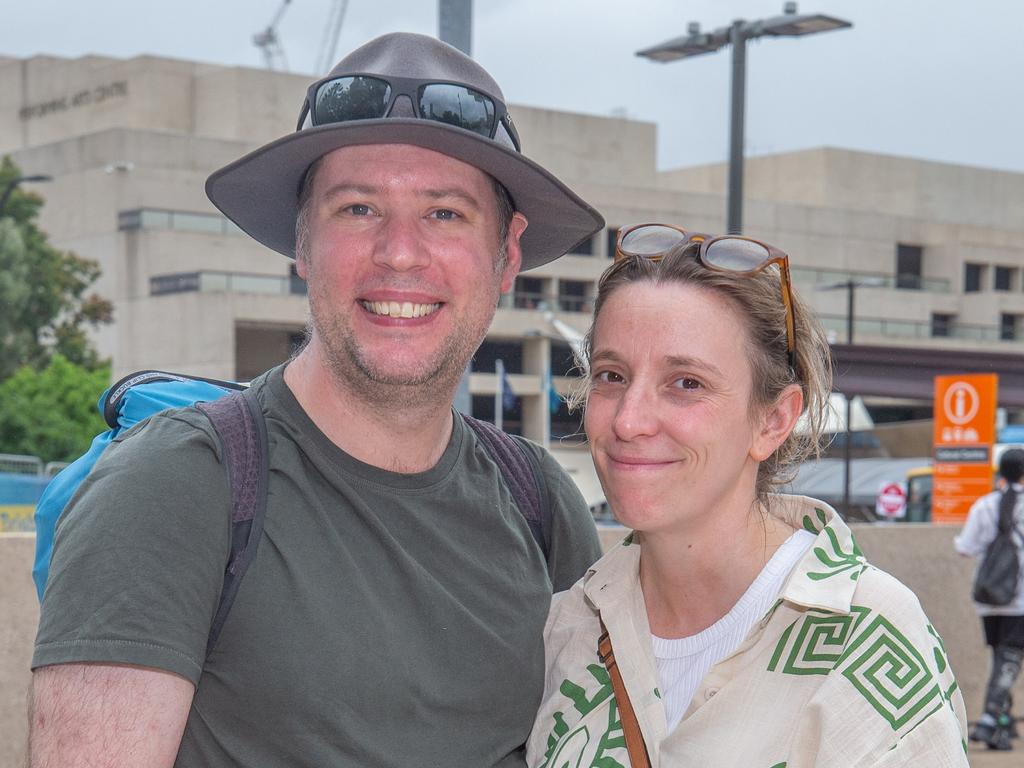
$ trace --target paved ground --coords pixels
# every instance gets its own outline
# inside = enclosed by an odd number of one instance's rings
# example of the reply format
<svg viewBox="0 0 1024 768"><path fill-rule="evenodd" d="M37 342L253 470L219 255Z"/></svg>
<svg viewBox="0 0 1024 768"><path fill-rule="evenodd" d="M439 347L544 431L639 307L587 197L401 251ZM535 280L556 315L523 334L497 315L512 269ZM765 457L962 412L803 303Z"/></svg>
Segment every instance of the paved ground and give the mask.
<svg viewBox="0 0 1024 768"><path fill-rule="evenodd" d="M1019 768L1024 765L1024 743L1018 740L1013 751L1003 752L990 751L983 745L972 743L969 748L969 763L972 768Z"/></svg>

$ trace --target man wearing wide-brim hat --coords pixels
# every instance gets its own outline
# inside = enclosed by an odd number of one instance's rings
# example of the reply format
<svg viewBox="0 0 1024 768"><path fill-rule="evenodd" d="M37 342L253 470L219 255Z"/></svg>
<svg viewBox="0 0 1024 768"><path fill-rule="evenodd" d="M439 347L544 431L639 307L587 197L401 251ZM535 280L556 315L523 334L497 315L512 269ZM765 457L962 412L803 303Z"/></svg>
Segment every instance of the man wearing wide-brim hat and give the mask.
<svg viewBox="0 0 1024 768"><path fill-rule="evenodd" d="M471 59L430 37L394 33L355 50L307 92L296 131L212 174L206 188L213 203L250 236L291 258L309 286L309 342L295 358L252 382L270 438L267 506L262 538L215 645L206 649L230 547L229 494L216 437L204 415L195 409L160 414L110 447L63 516L34 657L33 765L202 766L518 766L543 685L542 629L552 591L568 588L600 553L592 522L576 487L545 451L520 442L527 470L501 468L483 433L451 409L458 381L519 270L552 261L604 226L600 216L549 173L524 157L498 85ZM533 491L548 508L542 539L531 527L507 478L539 481Z"/></svg>

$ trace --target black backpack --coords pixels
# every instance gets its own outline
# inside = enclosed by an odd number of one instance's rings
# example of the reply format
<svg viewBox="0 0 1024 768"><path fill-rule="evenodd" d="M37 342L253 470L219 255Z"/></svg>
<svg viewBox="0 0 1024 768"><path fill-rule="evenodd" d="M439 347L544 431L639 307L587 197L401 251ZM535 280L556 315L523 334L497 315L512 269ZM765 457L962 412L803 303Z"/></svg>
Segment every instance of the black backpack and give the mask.
<svg viewBox="0 0 1024 768"><path fill-rule="evenodd" d="M973 592L973 598L976 602L996 606L1005 606L1013 601L1017 593L1020 576L1019 551L1015 541L1014 505L1000 503L998 532L988 547L976 575Z"/></svg>

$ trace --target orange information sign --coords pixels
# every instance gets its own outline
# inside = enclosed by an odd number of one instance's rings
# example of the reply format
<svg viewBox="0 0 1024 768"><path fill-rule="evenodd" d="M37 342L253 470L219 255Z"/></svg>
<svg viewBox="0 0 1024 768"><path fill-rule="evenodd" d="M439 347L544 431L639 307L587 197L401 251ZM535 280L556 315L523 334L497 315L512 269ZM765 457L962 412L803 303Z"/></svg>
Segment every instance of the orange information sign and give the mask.
<svg viewBox="0 0 1024 768"><path fill-rule="evenodd" d="M935 377L934 434L935 467L933 476L932 519L936 522L963 523L973 502L993 489L992 461L998 388L998 376L994 374L964 374Z"/></svg>

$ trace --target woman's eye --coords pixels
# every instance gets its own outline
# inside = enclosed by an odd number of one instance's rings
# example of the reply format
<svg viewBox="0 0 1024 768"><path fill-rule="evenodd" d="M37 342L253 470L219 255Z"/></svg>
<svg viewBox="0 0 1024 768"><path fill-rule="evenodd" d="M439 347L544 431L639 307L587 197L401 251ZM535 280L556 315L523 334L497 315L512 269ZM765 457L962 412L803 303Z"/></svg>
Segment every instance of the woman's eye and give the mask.
<svg viewBox="0 0 1024 768"><path fill-rule="evenodd" d="M623 381L623 377L618 373L611 371L602 371L597 373L593 376L595 381L605 383L618 383Z"/></svg>
<svg viewBox="0 0 1024 768"><path fill-rule="evenodd" d="M692 390L699 389L703 386L700 381L691 377L681 377L673 382L673 386L683 389Z"/></svg>

